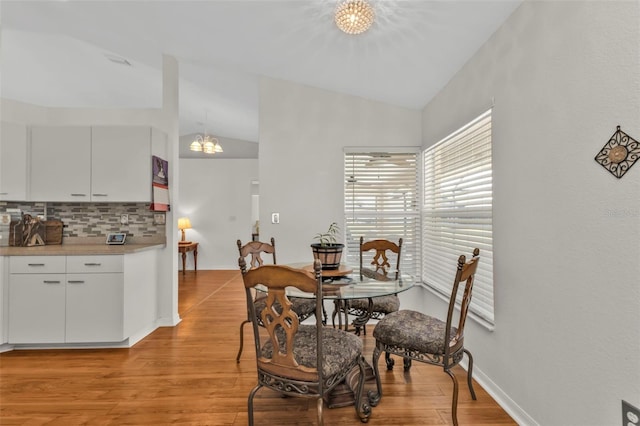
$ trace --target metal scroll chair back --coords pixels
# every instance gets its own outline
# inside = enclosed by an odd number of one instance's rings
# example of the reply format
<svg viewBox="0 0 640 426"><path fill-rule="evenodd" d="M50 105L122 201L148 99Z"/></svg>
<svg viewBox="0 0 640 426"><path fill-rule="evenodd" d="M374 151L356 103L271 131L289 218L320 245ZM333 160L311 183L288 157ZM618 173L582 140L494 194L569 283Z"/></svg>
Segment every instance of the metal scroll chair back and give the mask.
<svg viewBox="0 0 640 426"><path fill-rule="evenodd" d="M316 398L318 424L323 425L323 397L354 370L358 371L356 393L356 413L364 423L370 416L370 405L361 402L365 375L364 360L362 356L362 343L359 338L344 331L322 326L322 291L321 262L316 260L313 273L300 269L277 265L267 265L247 271L244 259L240 258L239 262L242 273L254 334L258 379L258 383L249 394L248 403L249 425L253 425L254 410L253 402L256 392L262 387L267 387L284 395L312 398ZM293 287L301 291L316 295L315 325L301 323L286 293L287 287ZM266 303L260 311L252 302L252 292L257 286L262 286L261 291L267 291ZM266 329L266 334L259 331L260 325Z"/></svg>
<svg viewBox="0 0 640 426"><path fill-rule="evenodd" d="M368 269L363 266L363 258L365 253L375 250L370 265L372 266L368 271L381 276L380 280L388 277L389 272L393 272L395 277L391 279L398 279L400 271L400 262L403 239L401 237L397 243L384 239L378 239L365 242L363 237L360 237L359 255L360 261L360 274L362 280L363 274L367 273ZM395 268L392 268L389 259L393 253L396 259Z"/></svg>

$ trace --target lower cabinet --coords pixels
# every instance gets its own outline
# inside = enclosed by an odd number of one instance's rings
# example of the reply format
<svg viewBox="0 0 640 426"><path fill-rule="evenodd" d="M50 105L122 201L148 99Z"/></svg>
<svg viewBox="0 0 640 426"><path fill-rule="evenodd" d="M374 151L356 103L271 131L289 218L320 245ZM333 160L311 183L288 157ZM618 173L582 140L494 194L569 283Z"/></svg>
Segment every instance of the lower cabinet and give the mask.
<svg viewBox="0 0 640 426"><path fill-rule="evenodd" d="M9 295L8 342L14 344L119 342L127 338L124 334L124 286L123 255L110 255L106 256L31 256L11 257L9 264Z"/></svg>

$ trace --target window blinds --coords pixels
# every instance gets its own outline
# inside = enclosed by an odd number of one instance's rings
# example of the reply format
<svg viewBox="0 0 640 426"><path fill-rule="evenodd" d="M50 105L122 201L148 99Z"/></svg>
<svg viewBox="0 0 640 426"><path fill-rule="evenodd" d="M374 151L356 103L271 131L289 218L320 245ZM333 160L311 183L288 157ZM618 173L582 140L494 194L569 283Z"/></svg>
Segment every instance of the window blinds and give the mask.
<svg viewBox="0 0 640 426"><path fill-rule="evenodd" d="M354 152L345 154L345 229L347 262L352 265L359 265L359 240L362 235L365 241L375 239L387 239L397 243L399 238L403 238L401 257L401 272L417 276L419 264L419 242L420 216L418 196L419 183L417 162L418 152ZM389 259L391 264L395 265L396 259Z"/></svg>
<svg viewBox="0 0 640 426"><path fill-rule="evenodd" d="M469 258L476 247L480 249L480 261L474 284L471 312L493 325L494 321L493 302L492 200L492 160L491 109L473 121L428 149L424 151L424 177L422 219L422 282L448 297L450 295L458 256L463 254Z"/></svg>

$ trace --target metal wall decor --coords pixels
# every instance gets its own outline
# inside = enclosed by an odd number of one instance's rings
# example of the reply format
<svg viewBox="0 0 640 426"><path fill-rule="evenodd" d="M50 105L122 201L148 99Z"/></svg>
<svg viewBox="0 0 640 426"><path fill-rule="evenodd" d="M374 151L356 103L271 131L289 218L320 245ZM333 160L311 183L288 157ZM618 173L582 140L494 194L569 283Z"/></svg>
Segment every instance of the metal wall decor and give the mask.
<svg viewBox="0 0 640 426"><path fill-rule="evenodd" d="M617 125L617 130L596 156L595 160L616 177L621 178L633 165L640 157L640 143L621 130Z"/></svg>

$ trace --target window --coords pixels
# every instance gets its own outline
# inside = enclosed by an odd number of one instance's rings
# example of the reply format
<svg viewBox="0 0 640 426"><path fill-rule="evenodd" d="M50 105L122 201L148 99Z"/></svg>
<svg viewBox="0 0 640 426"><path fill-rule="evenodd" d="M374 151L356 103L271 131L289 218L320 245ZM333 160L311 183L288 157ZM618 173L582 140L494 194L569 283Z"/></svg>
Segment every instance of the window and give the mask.
<svg viewBox="0 0 640 426"><path fill-rule="evenodd" d="M424 186L422 216L422 281L437 292L449 297L455 271L453 267L459 255L464 254L469 257L475 247L479 248L481 257L474 285L474 291L470 311L491 325L494 325L493 296L492 204L492 162L491 109L473 121L424 151Z"/></svg>
<svg viewBox="0 0 640 426"><path fill-rule="evenodd" d="M361 236L366 240L377 239L386 239L397 242L399 238L403 238L401 257L401 272L417 276L419 264L419 232L420 216L418 196L419 181L417 161L419 157L417 151L406 150L402 152L345 152L345 228L347 264L359 265L359 240Z"/></svg>

